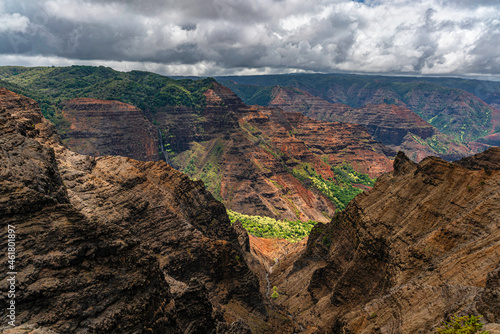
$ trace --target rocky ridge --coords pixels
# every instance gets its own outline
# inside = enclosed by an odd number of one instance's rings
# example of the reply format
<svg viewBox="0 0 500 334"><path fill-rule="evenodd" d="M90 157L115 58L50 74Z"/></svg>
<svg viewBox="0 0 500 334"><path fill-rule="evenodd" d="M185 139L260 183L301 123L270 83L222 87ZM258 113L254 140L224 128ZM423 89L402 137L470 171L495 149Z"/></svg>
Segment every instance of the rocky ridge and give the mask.
<svg viewBox="0 0 500 334"><path fill-rule="evenodd" d="M294 263L288 262L277 268L271 280L281 293L277 303L288 310L303 326L309 326L309 332L332 333L429 333L451 314L483 314L487 329L498 329L500 318L500 286L500 224L499 189L500 179L499 150L495 148L457 163L450 163L438 158L428 157L417 165L400 152L394 163L394 171L380 177L371 191L359 195L328 224L317 224L312 231L305 249Z"/></svg>
<svg viewBox="0 0 500 334"><path fill-rule="evenodd" d="M237 232L231 227L224 207L207 192L201 182L193 182L163 162L140 162L129 158L108 156L95 158L71 152L62 144L53 126L43 118L36 102L1 88L0 93L0 185L0 217L4 238L9 224L16 230L16 325L24 324L28 328L40 326L58 333L186 333L249 333L251 328L259 327L261 332L266 332L266 320L273 319L259 293L259 281L243 260L246 255L239 245ZM8 284L2 280L0 303L6 309ZM7 263L5 252L1 257L2 263Z"/></svg>

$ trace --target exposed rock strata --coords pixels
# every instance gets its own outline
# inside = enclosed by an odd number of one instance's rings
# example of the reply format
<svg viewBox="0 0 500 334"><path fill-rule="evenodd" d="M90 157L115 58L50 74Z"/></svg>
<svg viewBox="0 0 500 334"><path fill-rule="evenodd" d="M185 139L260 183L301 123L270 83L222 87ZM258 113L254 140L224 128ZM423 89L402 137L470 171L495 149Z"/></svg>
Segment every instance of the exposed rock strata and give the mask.
<svg viewBox="0 0 500 334"><path fill-rule="evenodd" d="M298 112L312 118L324 121L331 121L358 124L365 126L374 138L396 150L402 150L414 160L419 161L428 156L439 156L450 161L478 152L462 144L458 143L440 132L410 109L402 106L386 104L368 104L359 108L354 108L342 103L331 103L300 89L277 86L273 89L272 96L269 106L279 107L286 111ZM425 140L430 139L430 143Z"/></svg>
<svg viewBox="0 0 500 334"><path fill-rule="evenodd" d="M310 327L319 327L318 331L328 333L430 333L448 316L454 314L482 314L490 329L500 324L500 292L499 287L500 251L500 176L498 160L500 152L494 148L484 153L458 163L471 169L433 157L427 158L417 165L400 153L394 162L394 172L382 175L371 191L359 195L328 224L318 224L313 230L301 258L293 266L277 268L272 280L280 292L279 305L286 307L299 322Z"/></svg>
<svg viewBox="0 0 500 334"><path fill-rule="evenodd" d="M250 92L255 90L255 86L244 87L248 85L257 85L261 88L277 85L288 87L294 87L306 91L331 103L343 103L355 108L359 108L369 104L378 105L387 103L396 105L410 109L443 133L465 143L470 143L482 137L498 132L497 128L500 112L496 107L498 103L496 96L482 93L481 88L475 89L481 85L470 81L466 84L450 84L446 79L437 79L432 83L420 78L403 78L376 76L369 76L326 74L293 74L289 75L274 75L219 77L225 83L236 90ZM487 104L482 98L488 100L491 105ZM239 88L235 87L237 83L241 84ZM470 92L458 88L462 87ZM449 85L457 88L447 87Z"/></svg>
<svg viewBox="0 0 500 334"><path fill-rule="evenodd" d="M62 116L67 124L62 136L66 144L77 153L95 156L112 155L126 156L143 161L154 161L159 160L158 147L158 130L144 115L141 110L131 105L117 101L98 100L87 98L79 98L62 102Z"/></svg>
<svg viewBox="0 0 500 334"><path fill-rule="evenodd" d="M63 147L54 127L44 119L34 101L2 89L0 93L0 220L4 232L8 224L15 226L17 259L16 324L34 324L61 333L143 333L196 333L247 333L250 327L262 326L267 312L259 291L258 280L243 260L244 253L239 246L237 234L231 227L223 206L208 193L201 182L193 182L163 162L141 162L128 158L108 156L97 158L76 154ZM5 310L7 303L7 282L2 279L0 303ZM6 264L6 254L2 253L0 260Z"/></svg>
<svg viewBox="0 0 500 334"><path fill-rule="evenodd" d="M211 180L215 181L208 185L210 190L220 197L228 208L242 213L280 218L325 221L334 214L335 208L329 200L309 185L304 184L293 175L292 170L300 164L309 163L325 178L335 177L331 167L346 162L352 164L357 171L367 174L373 177L391 169L390 158L394 152L374 140L361 125L321 122L306 117L300 114L284 112L280 109L252 106L246 106L230 89L215 83L213 87L206 92L206 109L199 117L198 126L202 129L203 139L192 135L186 141L191 140L189 149L179 153L173 162L186 170L193 168L192 177L202 177L212 172ZM184 117L175 118L169 113L156 113L160 124L168 122L168 129L184 126ZM214 132L218 128L219 133Z"/></svg>
<svg viewBox="0 0 500 334"><path fill-rule="evenodd" d="M158 126L159 130L146 119L142 111L130 105L115 101L107 101L82 98L64 101L62 115L68 126L60 125L65 143L76 152L98 156L107 154L131 157L140 160L158 160L158 132L161 131L160 146L168 154L162 154L162 158L177 169L186 171L191 177L204 180L208 189L230 209L248 214L269 216L277 218L328 221L336 209L333 203L310 185L301 183L291 172L299 163L309 163L325 177L334 177L332 170L324 161L333 166L347 162L352 164L356 170L374 177L391 169L391 159L396 153L375 141L361 126L337 123L328 124L276 109L248 107L229 89L214 82L212 89L205 91L205 105L202 109L183 106L163 106L147 112L148 117Z"/></svg>

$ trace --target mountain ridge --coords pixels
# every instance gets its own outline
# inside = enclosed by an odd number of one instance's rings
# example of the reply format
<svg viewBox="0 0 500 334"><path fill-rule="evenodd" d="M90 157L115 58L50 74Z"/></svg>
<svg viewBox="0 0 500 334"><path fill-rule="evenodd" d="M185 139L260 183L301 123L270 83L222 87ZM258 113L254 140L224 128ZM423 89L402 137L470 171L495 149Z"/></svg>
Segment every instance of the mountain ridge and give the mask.
<svg viewBox="0 0 500 334"><path fill-rule="evenodd" d="M276 86L271 93L272 98L268 105L279 107L287 111L295 111L319 120L328 121L337 121L363 125L375 139L387 145L396 151L403 150L415 161L419 161L430 155L439 156L451 161L461 157L473 154L476 150L451 138L432 126L411 110L400 106L385 103L380 105L368 104L359 108L355 108L339 103L331 103L302 90Z"/></svg>
<svg viewBox="0 0 500 334"><path fill-rule="evenodd" d="M358 173L367 174L372 178L390 169L393 152L376 142L359 126L322 123L273 109L248 107L229 89L210 79L193 82L189 80L177 81L151 73L141 72L122 73L105 68L75 66L66 68L0 68L0 76L28 89L45 105L46 113L61 132L66 143L80 153L95 155L115 154L148 160L162 159L194 178L203 180L208 189L230 209L246 214L267 216L280 219L328 221L337 209L341 209L358 192L370 186L371 182L362 178L353 183L347 177L336 178L334 170L346 161ZM110 109L110 103L103 99L120 100ZM154 154L154 145L159 145L158 154ZM135 107L119 104L134 102ZM88 100L73 100L77 98L93 99L91 104ZM303 171L310 168L312 174Z"/></svg>
<svg viewBox="0 0 500 334"><path fill-rule="evenodd" d="M315 96L322 98L332 103L343 103L355 108L362 107L368 103L375 104L388 103L405 107L413 111L442 132L464 142L472 142L484 136L498 132L498 122L500 111L495 107L489 105L473 94L474 88L467 91L460 89L464 85L451 85L445 86L437 83L428 81L424 78L409 78L332 74L291 74L285 75L239 76L216 77L215 78L244 97L244 101L250 104L257 103L251 101L253 96L266 96L258 102L265 104L270 101L270 93L271 87L277 85L304 90ZM488 85L484 84L480 90L486 94ZM246 95L245 90L259 92ZM493 92L491 96L495 96L496 88L492 88Z"/></svg>

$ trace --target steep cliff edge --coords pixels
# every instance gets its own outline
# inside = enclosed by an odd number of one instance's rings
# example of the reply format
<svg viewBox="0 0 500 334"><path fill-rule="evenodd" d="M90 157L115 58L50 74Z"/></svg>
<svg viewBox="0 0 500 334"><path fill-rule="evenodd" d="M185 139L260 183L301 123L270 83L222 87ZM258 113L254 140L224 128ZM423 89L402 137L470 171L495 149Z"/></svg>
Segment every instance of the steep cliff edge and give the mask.
<svg viewBox="0 0 500 334"><path fill-rule="evenodd" d="M299 259L292 265L275 268L276 274L270 279L281 294L275 303L287 308L298 321L312 330L327 333L429 333L451 314L483 314L488 328L495 328L500 321L500 275L500 170L498 149L492 149L459 163L471 169L433 157L426 158L417 165L400 152L394 162L394 172L385 174L378 179L373 189L358 196L328 224L318 224L312 231L306 248Z"/></svg>
<svg viewBox="0 0 500 334"><path fill-rule="evenodd" d="M67 127L62 126L59 130L66 145L77 153L95 156L112 155L126 156L140 161L154 161L159 160L158 144L158 129L146 118L141 110L131 105L117 101L111 101L86 98L79 98L61 102L62 116L67 123Z"/></svg>
<svg viewBox="0 0 500 334"><path fill-rule="evenodd" d="M16 256L14 267L16 273L16 324L34 324L62 333L185 333L248 333L251 328L266 328L265 321L271 319L259 291L258 279L249 269L244 259L245 254L239 245L237 232L231 227L223 205L216 201L200 182L193 182L163 162L141 162L128 158L107 156L98 158L76 154L63 146L53 126L44 119L34 101L5 90L0 89L0 218L4 240L9 224L15 230ZM6 295L11 286L2 279L0 303L5 310L10 300ZM0 261L7 264L7 252L2 252Z"/></svg>

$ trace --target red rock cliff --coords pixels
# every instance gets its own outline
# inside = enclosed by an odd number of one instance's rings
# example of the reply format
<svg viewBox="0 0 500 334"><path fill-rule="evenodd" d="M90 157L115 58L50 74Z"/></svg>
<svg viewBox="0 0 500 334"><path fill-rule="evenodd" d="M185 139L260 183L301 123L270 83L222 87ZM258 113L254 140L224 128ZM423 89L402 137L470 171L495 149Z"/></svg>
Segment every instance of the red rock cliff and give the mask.
<svg viewBox="0 0 500 334"><path fill-rule="evenodd" d="M159 160L158 145L158 130L144 115L141 110L131 105L117 101L98 100L87 98L79 98L62 102L62 116L69 125L63 135L64 142L75 152L94 156L113 155L125 156L144 161L154 161Z"/></svg>

